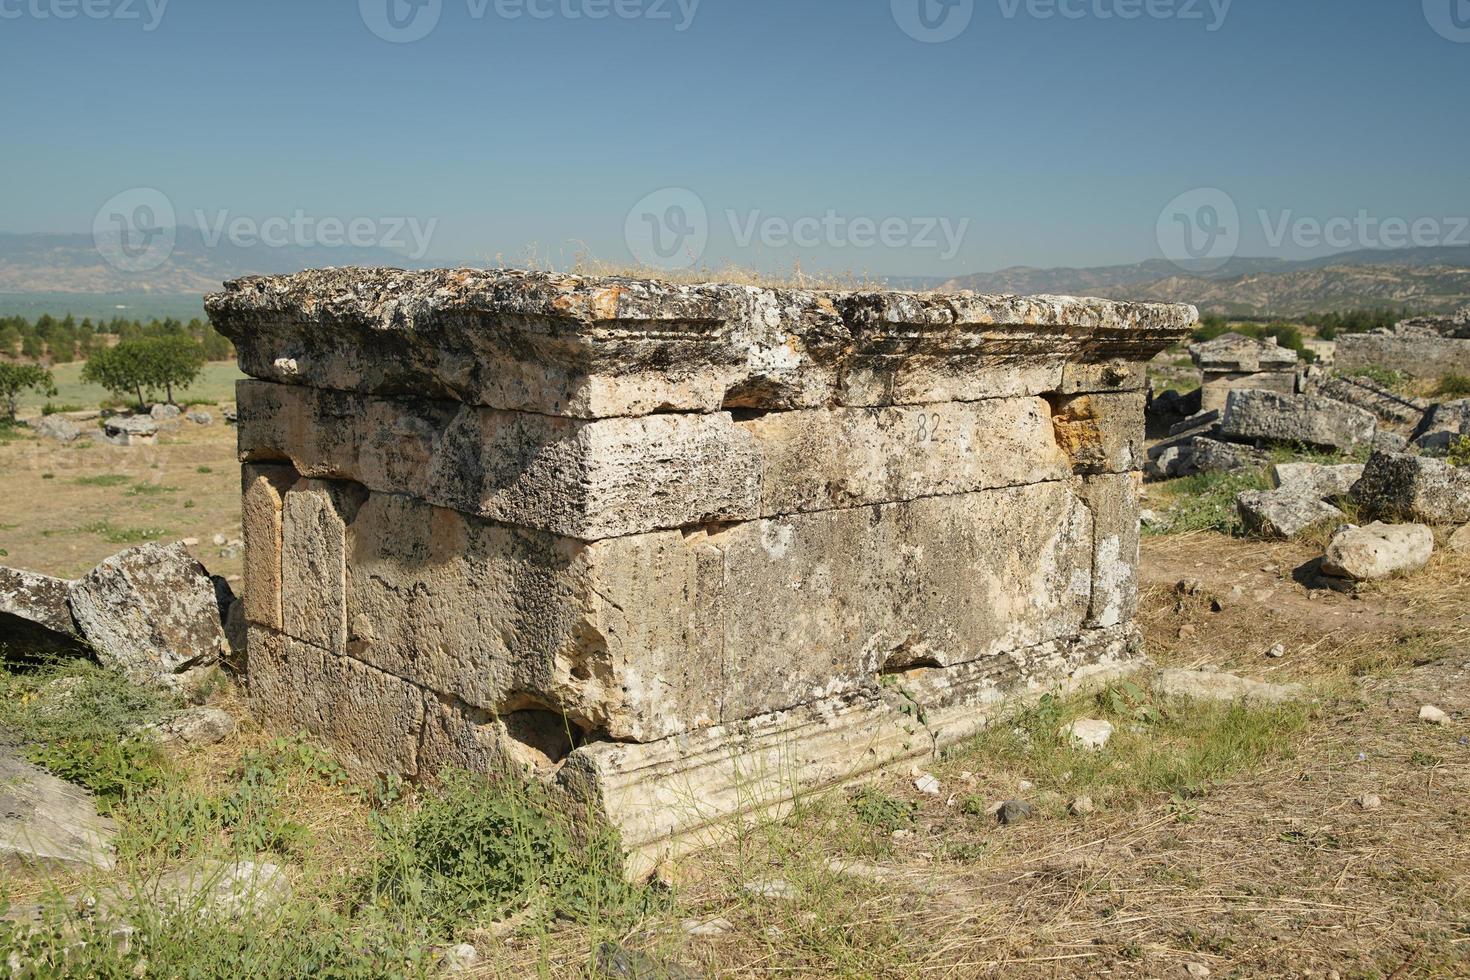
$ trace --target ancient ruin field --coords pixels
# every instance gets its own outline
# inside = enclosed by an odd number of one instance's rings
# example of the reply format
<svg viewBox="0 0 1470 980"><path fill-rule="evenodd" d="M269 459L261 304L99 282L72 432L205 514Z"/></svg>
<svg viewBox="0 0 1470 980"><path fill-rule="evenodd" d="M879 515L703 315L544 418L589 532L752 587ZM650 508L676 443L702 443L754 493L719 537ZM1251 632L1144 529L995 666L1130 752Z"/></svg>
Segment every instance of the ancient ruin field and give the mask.
<svg viewBox="0 0 1470 980"><path fill-rule="evenodd" d="M1142 623L1155 668L1094 693L1036 701L934 763L802 798L792 812L763 819L709 850L663 867L653 883L624 886L605 847L576 842L512 779L422 791L396 784L357 785L312 743L259 730L230 682L208 695L239 727L221 743L146 760L108 755L77 761L169 708L76 664L0 676L0 726L42 740L112 801L119 828L119 863L112 873L6 872L0 899L29 915L49 914L60 932L24 940L0 927L0 947L80 972L121 976L144 962L160 975L305 975L328 961L363 975L431 975L475 949L463 975L494 977L883 976L1178 976L1453 977L1470 973L1470 632L1470 558L1441 549L1425 571L1369 585L1353 597L1314 586L1304 571L1321 553L1320 541L1256 542L1209 531L1148 536L1144 541ZM166 434L157 447L60 446L17 431L0 446L0 543L10 564L71 576L138 537L199 538L193 552L216 574L235 575L239 560L210 541L238 534L238 483L231 429L221 424ZM233 918L150 919L137 902L130 943L98 934L102 920L71 898L49 913L23 911L95 886L134 894L184 859L243 857L279 868L290 886L278 909L243 909ZM1283 704L1216 704L1165 697L1154 669L1209 667L1302 690ZM1116 732L1101 753L1077 749L1057 733L1075 718L1108 719ZM993 810L1007 800L1027 803L1014 823L1001 824ZM1446 726L1419 722L1420 707L1434 703L1450 717ZM490 841L478 835L488 819L505 833ZM1168 498L1165 485L1149 488L1148 507Z"/></svg>

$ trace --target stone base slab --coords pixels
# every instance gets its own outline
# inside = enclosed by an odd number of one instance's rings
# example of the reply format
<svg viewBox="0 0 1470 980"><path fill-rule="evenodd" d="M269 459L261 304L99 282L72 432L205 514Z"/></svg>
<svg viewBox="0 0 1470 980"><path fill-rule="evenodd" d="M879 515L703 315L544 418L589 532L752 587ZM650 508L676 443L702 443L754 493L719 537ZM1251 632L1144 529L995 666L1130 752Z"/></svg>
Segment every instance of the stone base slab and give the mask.
<svg viewBox="0 0 1470 980"><path fill-rule="evenodd" d="M250 697L254 711L270 726L307 733L336 747L343 764L360 777L396 773L412 779L432 780L447 766L487 772L510 766L527 766L619 831L630 854L630 873L643 874L662 859L707 846L731 832L732 820L769 815L804 793L861 779L882 767L906 760L930 757L980 731L1006 708L1044 694L1101 682L1131 671L1142 657L1135 629L1119 626L1002 654L952 668L918 668L887 677L876 694L830 696L787 710L645 744L599 741L576 745L569 724L560 738L555 717L491 716L407 680L260 627L251 627Z"/></svg>

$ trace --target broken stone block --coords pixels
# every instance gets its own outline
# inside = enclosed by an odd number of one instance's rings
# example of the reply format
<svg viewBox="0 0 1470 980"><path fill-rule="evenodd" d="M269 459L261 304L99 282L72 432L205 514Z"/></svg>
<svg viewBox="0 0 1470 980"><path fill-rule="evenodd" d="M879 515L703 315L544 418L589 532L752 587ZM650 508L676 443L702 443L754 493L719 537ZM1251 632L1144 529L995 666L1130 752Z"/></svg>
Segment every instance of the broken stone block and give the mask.
<svg viewBox="0 0 1470 980"><path fill-rule="evenodd" d="M1315 497L1323 500L1348 497L1364 473L1364 466L1360 464L1327 465L1303 462L1273 464L1267 472L1273 487Z"/></svg>
<svg viewBox="0 0 1470 980"><path fill-rule="evenodd" d="M30 423L31 428L41 437L65 444L72 443L82 437L82 430L69 419L64 416L53 414L34 420Z"/></svg>
<svg viewBox="0 0 1470 980"><path fill-rule="evenodd" d="M1195 319L1192 308L1061 298L782 290L484 270L331 270L234 282L206 305L253 379L239 385L252 705L265 723L327 740L353 770L431 779L446 765L486 771L524 765L611 821L640 856L691 848L740 812L782 806L799 789L839 783L899 759L918 759L975 731L1007 700L1111 678L1138 662L1136 608L1144 361L1180 338Z"/></svg>
<svg viewBox="0 0 1470 980"><path fill-rule="evenodd" d="M1399 453L1376 452L1370 457L1361 480L1354 487L1353 494L1367 519L1412 520L1434 525L1454 525L1470 522L1470 468L1456 467L1444 460Z"/></svg>
<svg viewBox="0 0 1470 980"><path fill-rule="evenodd" d="M1431 528L1418 524L1393 525L1376 523L1363 527L1347 527L1332 537L1321 567L1323 574L1358 581L1372 581L1422 568L1429 562L1434 550L1434 536Z"/></svg>
<svg viewBox="0 0 1470 980"><path fill-rule="evenodd" d="M117 831L112 820L99 816L92 796L84 790L59 779L24 761L15 749L0 742L0 870L13 870L23 865L65 869L109 868L113 865L112 842Z"/></svg>
<svg viewBox="0 0 1470 980"><path fill-rule="evenodd" d="M1415 430L1412 437L1413 444L1423 450L1443 452L1470 435L1470 398L1433 405L1425 414L1421 423Z"/></svg>
<svg viewBox="0 0 1470 980"><path fill-rule="evenodd" d="M1237 508L1247 533L1257 536L1271 538L1290 538L1313 526L1329 521L1346 518L1342 510L1323 501L1312 493L1304 493L1289 489L1278 489L1266 491L1245 491L1237 496Z"/></svg>
<svg viewBox="0 0 1470 980"><path fill-rule="evenodd" d="M72 615L69 602L71 582L24 570L0 566L0 647L8 646L18 653L27 653L35 649L52 650L78 647L84 641Z"/></svg>
<svg viewBox="0 0 1470 980"><path fill-rule="evenodd" d="M1188 468L1197 473L1222 472L1258 468L1266 465L1270 458L1268 453L1250 446L1227 442L1198 435L1188 442Z"/></svg>
<svg viewBox="0 0 1470 980"><path fill-rule="evenodd" d="M190 669L210 666L228 654L213 583L201 564L191 557L181 542L168 545L149 544L130 549L108 559L71 586L69 600L72 613L82 635L103 664L114 668L137 683L176 686Z"/></svg>
<svg viewBox="0 0 1470 980"><path fill-rule="evenodd" d="M1377 419L1370 413L1330 399L1311 395L1289 395L1266 391L1238 390L1230 393L1220 428L1221 434L1229 440L1243 441L1280 442L1347 451L1372 440L1377 427Z"/></svg>

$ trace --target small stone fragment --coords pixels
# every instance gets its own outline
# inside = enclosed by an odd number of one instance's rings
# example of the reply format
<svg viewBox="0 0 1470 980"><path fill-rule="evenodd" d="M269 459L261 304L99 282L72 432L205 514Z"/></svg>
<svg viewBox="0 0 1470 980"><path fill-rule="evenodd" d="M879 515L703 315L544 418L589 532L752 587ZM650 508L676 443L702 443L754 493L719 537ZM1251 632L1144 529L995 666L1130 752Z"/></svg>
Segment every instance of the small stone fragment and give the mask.
<svg viewBox="0 0 1470 980"><path fill-rule="evenodd" d="M1447 544L1450 551L1459 554L1470 554L1470 523L1460 527L1450 535Z"/></svg>
<svg viewBox="0 0 1470 980"><path fill-rule="evenodd" d="M1092 719L1082 719L1073 722L1062 729L1063 737L1069 737L1073 743L1084 749L1094 751L1102 749L1109 741L1114 731L1114 726L1106 720Z"/></svg>
<svg viewBox="0 0 1470 980"><path fill-rule="evenodd" d="M1179 639L1189 639L1196 635L1197 631L1197 627L1192 624L1184 624L1179 629L1177 635Z"/></svg>
<svg viewBox="0 0 1470 980"><path fill-rule="evenodd" d="M1418 718L1421 722L1438 726L1449 725L1450 717L1441 709L1433 705L1425 705L1419 711Z"/></svg>
<svg viewBox="0 0 1470 980"><path fill-rule="evenodd" d="M799 890L789 882L781 879L759 879L747 882L742 886L742 890L747 894L753 897L784 901L796 901L800 896Z"/></svg>
<svg viewBox="0 0 1470 980"><path fill-rule="evenodd" d="M480 957L477 949L469 943L460 943L442 951L441 968L445 973L452 973L465 972L473 969L478 965Z"/></svg>
<svg viewBox="0 0 1470 980"><path fill-rule="evenodd" d="M1069 811L1072 815L1080 817L1090 815L1095 812L1095 804L1093 800L1090 796L1083 795L1075 798L1069 803Z"/></svg>
<svg viewBox="0 0 1470 980"><path fill-rule="evenodd" d="M716 917L708 920L692 919L685 919L681 924L683 931L690 936L699 937L711 937L725 934L733 930L733 925L728 919Z"/></svg>
<svg viewBox="0 0 1470 980"><path fill-rule="evenodd" d="M1027 819L1032 815L1033 809L1032 804L1019 800L1009 800L1003 802L997 812L998 822L1004 825L1017 824Z"/></svg>
<svg viewBox="0 0 1470 980"><path fill-rule="evenodd" d="M1361 809L1365 811L1374 811L1380 809L1382 805L1382 801L1378 794L1369 793L1360 797L1357 802Z"/></svg>
<svg viewBox="0 0 1470 980"><path fill-rule="evenodd" d="M1190 962L1186 964L1186 971L1189 976L1195 978L1208 978L1211 974L1210 969L1202 963L1194 962Z"/></svg>
<svg viewBox="0 0 1470 980"><path fill-rule="evenodd" d="M210 706L202 706L185 710L163 722L145 729L143 733L171 753L218 744L234 733L236 726L234 718L222 709Z"/></svg>
<svg viewBox="0 0 1470 980"><path fill-rule="evenodd" d="M1267 657L1273 659L1279 659L1284 657L1286 653L1286 649L1285 645L1281 643L1276 643L1266 653Z"/></svg>
<svg viewBox="0 0 1470 980"><path fill-rule="evenodd" d="M937 778L924 772L917 777L914 782L915 788L926 795L937 796L941 794L941 785Z"/></svg>

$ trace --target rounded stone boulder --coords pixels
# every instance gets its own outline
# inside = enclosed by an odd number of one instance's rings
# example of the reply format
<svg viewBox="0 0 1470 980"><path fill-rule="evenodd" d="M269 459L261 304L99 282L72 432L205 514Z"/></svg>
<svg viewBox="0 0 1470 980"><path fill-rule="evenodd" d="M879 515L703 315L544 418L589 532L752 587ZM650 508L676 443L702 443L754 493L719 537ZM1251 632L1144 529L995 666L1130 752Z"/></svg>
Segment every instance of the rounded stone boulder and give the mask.
<svg viewBox="0 0 1470 980"><path fill-rule="evenodd" d="M1434 551L1433 531L1425 525L1415 524L1392 525L1375 523L1364 527L1350 527L1338 532L1329 545L1321 569L1327 575L1359 581L1371 581L1420 569L1428 563Z"/></svg>

